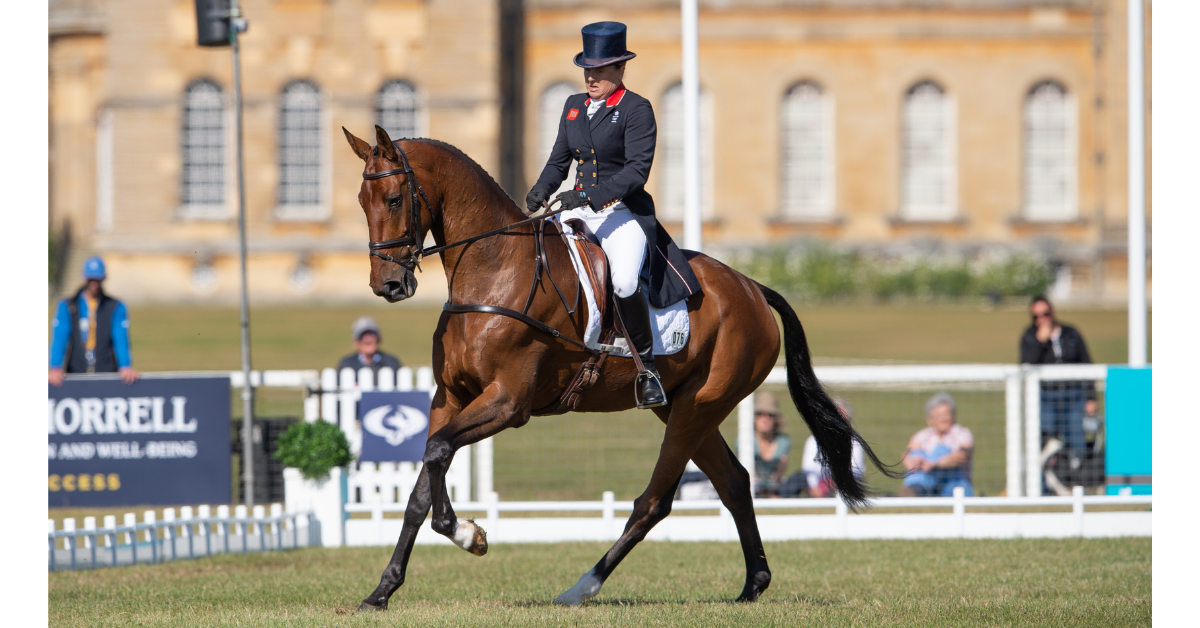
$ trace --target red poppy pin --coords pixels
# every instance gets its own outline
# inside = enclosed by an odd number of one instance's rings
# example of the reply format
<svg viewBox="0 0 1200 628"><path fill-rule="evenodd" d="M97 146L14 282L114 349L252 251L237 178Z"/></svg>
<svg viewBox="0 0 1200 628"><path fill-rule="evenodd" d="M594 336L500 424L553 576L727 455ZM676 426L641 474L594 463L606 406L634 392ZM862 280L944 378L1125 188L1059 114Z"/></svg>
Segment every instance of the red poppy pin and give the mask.
<svg viewBox="0 0 1200 628"><path fill-rule="evenodd" d="M567 117L568 120L575 120L579 113L579 109L573 108L569 110Z"/></svg>

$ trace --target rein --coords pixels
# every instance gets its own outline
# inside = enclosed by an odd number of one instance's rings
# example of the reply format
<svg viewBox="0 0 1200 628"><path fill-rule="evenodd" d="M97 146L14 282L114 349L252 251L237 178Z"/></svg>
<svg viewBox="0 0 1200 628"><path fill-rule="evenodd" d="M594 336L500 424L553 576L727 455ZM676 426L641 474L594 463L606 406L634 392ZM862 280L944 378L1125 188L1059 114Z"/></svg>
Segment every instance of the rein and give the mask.
<svg viewBox="0 0 1200 628"><path fill-rule="evenodd" d="M388 240L368 242L368 247L371 255L402 266L410 270L415 266L419 268L420 261L425 255L430 255L500 234L512 229L541 221L568 210L564 207L522 220L493 230L444 245L425 248L416 241L421 229L419 196L432 215L433 208L423 190L415 178L415 172L411 167L405 153L398 142L393 142L402 162L402 167L374 173L362 173L363 180L376 180L404 173L408 178L405 184L409 191L410 199L410 235ZM402 261L378 251L401 247L418 247L416 251L411 252L408 260Z"/></svg>
<svg viewBox="0 0 1200 628"><path fill-rule="evenodd" d="M537 285L541 282L542 262L544 249L542 225L546 219L571 209L563 207L448 244L425 248L417 240L421 227L419 197L433 216L433 208L420 185L416 181L415 174L400 143L393 141L393 145L398 152L403 167L378 172L361 174L364 180L376 180L404 173L408 178L405 183L410 195L410 235L384 241L369 241L368 246L371 255L401 266L410 271L415 267L419 269L420 261L423 257L504 233L518 227L535 224L535 247L537 252L535 266L535 277L524 310L520 312L499 306L445 303L444 310L450 313L486 313L506 316L520 321L538 330L576 346L596 356L602 353L568 337L552 327L528 315L527 311L532 303ZM403 261L379 251L398 247L410 247L410 256ZM569 305L547 267L546 272L569 314L574 314L575 308ZM580 286L577 284L576 301L578 305Z"/></svg>

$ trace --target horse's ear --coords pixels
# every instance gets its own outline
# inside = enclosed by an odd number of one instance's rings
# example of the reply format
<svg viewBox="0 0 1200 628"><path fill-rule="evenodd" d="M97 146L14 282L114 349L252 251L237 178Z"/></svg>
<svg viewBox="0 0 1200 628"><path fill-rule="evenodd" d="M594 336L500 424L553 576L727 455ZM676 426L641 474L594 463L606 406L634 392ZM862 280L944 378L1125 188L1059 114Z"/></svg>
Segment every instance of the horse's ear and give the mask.
<svg viewBox="0 0 1200 628"><path fill-rule="evenodd" d="M393 163L399 163L399 157L392 141L387 132L380 126L376 125L377 144L383 156Z"/></svg>
<svg viewBox="0 0 1200 628"><path fill-rule="evenodd" d="M371 156L371 146L365 141L355 136L344 127L342 127L345 136L355 154L366 162Z"/></svg>

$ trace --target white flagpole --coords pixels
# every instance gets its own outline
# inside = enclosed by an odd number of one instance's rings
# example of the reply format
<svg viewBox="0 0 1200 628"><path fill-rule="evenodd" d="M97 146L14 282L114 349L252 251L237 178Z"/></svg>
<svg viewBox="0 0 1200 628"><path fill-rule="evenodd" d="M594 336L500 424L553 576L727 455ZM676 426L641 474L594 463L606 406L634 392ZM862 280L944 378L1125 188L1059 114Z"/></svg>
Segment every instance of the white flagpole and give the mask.
<svg viewBox="0 0 1200 628"><path fill-rule="evenodd" d="M698 56L698 13L697 0L681 0L682 30L682 100L683 107L684 231L684 248L697 251L701 250L702 245L700 188L701 180L699 97Z"/></svg>
<svg viewBox="0 0 1200 628"><path fill-rule="evenodd" d="M1147 356L1146 242L1145 187L1144 34L1142 0L1129 0L1128 5L1128 236L1128 360L1131 367L1146 366Z"/></svg>

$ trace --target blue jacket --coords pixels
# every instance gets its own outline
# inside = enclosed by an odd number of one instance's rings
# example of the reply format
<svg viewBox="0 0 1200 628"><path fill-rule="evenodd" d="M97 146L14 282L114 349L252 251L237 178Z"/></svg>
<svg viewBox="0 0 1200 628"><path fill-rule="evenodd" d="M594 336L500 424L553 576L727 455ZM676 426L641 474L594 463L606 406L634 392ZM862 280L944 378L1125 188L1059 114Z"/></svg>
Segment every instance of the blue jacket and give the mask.
<svg viewBox="0 0 1200 628"><path fill-rule="evenodd" d="M622 200L644 232L648 242L648 299L653 307L664 308L699 293L701 288L686 257L656 219L653 198L644 188L655 155L657 128L651 104L643 97L625 89L622 83L590 120L587 115L589 97L582 93L568 97L561 115L557 139L537 183L549 190L557 189L575 161L578 173L573 187L586 191L592 206L598 210Z"/></svg>
<svg viewBox="0 0 1200 628"><path fill-rule="evenodd" d="M82 289L75 296L60 300L52 326L52 341L50 351L50 367L63 368L69 373L96 372L111 372L131 366L129 322L125 304L102 293L99 301L96 330L88 329L89 314L87 301ZM96 344L90 370L85 350L89 333L96 333Z"/></svg>

